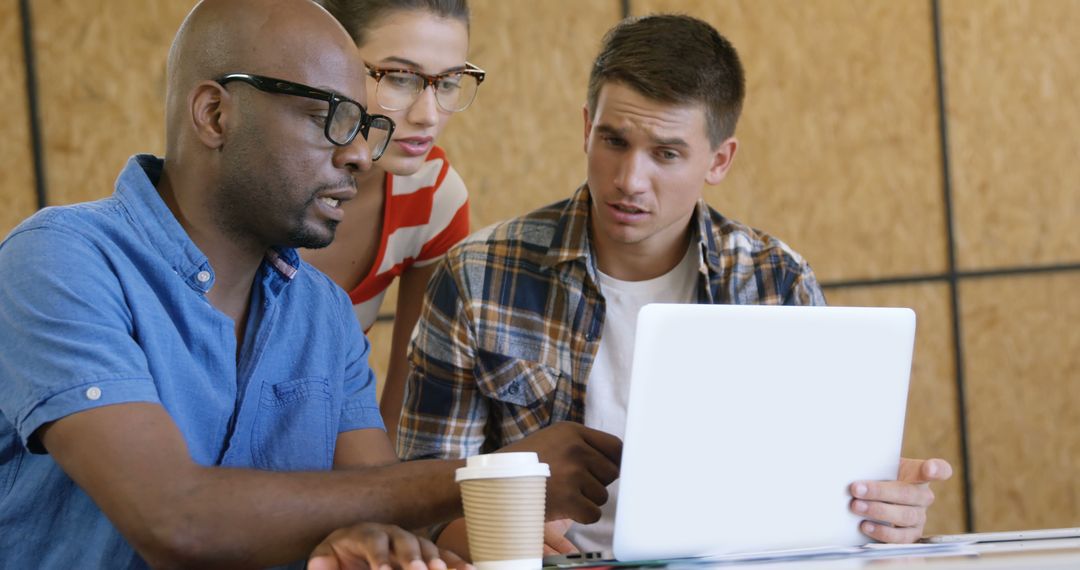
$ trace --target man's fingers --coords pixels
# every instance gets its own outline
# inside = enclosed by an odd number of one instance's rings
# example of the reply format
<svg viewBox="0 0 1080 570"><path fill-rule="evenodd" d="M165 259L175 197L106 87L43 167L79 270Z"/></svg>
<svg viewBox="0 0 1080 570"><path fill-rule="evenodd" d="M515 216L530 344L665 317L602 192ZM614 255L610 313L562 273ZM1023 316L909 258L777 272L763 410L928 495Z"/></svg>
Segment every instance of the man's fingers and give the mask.
<svg viewBox="0 0 1080 570"><path fill-rule="evenodd" d="M417 537L419 542L421 557L426 564L429 570L447 570L447 562L442 558L440 549L429 540L422 537Z"/></svg>
<svg viewBox="0 0 1080 570"><path fill-rule="evenodd" d="M306 568L309 570L339 570L339 565L332 548L330 544L330 536L328 538L316 546L311 553Z"/></svg>
<svg viewBox="0 0 1080 570"><path fill-rule="evenodd" d="M361 524L352 527L336 530L312 550L307 565L308 570L340 570L344 567L350 570L371 568L377 570L390 567L387 534L381 530L381 525Z"/></svg>
<svg viewBox="0 0 1080 570"><path fill-rule="evenodd" d="M618 478L619 474L619 464L611 462L607 457L594 452L593 455L584 463L587 470L601 485L605 486L610 484Z"/></svg>
<svg viewBox="0 0 1080 570"><path fill-rule="evenodd" d="M618 478L622 443L616 436L571 422L563 422L554 426L560 429L573 431L580 440L570 454L570 459L581 465L602 484L606 486Z"/></svg>
<svg viewBox="0 0 1080 570"><path fill-rule="evenodd" d="M923 460L902 458L897 480L915 483L926 483L936 481L945 481L952 477L953 471L951 464L943 459L935 458Z"/></svg>
<svg viewBox="0 0 1080 570"><path fill-rule="evenodd" d="M622 441L617 437L608 433L593 429L587 428L583 428L580 432L583 440L610 460L614 465L618 466L621 461L622 445Z"/></svg>
<svg viewBox="0 0 1080 570"><path fill-rule="evenodd" d="M351 534L350 539L336 542L334 547L340 561L366 554L366 560L370 568L374 570L389 570L392 566L390 555L390 546L391 540L387 532L383 531L380 525L362 525L350 528L357 530Z"/></svg>
<svg viewBox="0 0 1080 570"><path fill-rule="evenodd" d="M372 523L361 523L332 533L311 552L308 563L308 570L353 570L357 569L388 570L395 568L406 570L448 570L447 562L451 561L455 570L476 570L450 551L441 551L431 542L397 526Z"/></svg>
<svg viewBox="0 0 1080 570"><path fill-rule="evenodd" d="M582 523L591 523L599 520L601 513L600 507L594 500L587 497L579 487L583 483L570 480L566 483L576 483L572 486L568 485L563 486L553 485L553 481L548 481L548 498L546 508L546 517L554 519L569 518ZM594 480L593 485L600 486Z"/></svg>
<svg viewBox="0 0 1080 570"><path fill-rule="evenodd" d="M951 464L943 459L937 458L933 458L925 461L922 467L922 480L927 482L936 481L944 481L950 479L953 474L953 470Z"/></svg>
<svg viewBox="0 0 1080 570"><path fill-rule="evenodd" d="M921 529L909 528L897 528L869 521L863 521L860 525L860 531L864 534L880 542L901 544L912 543L919 539L922 533Z"/></svg>
<svg viewBox="0 0 1080 570"><path fill-rule="evenodd" d="M578 553L579 549L571 541L565 537L559 537L551 542L545 542L545 550L552 550L551 554L565 554Z"/></svg>
<svg viewBox="0 0 1080 570"><path fill-rule="evenodd" d="M441 558L450 569L457 570L476 570L474 566L470 564L452 551L444 549L440 549L439 552Z"/></svg>
<svg viewBox="0 0 1080 570"><path fill-rule="evenodd" d="M934 495L928 485L899 481L861 481L852 484L849 489L853 497L870 501L877 501L901 505L924 507L930 506L934 500Z"/></svg>
<svg viewBox="0 0 1080 570"><path fill-rule="evenodd" d="M851 503L851 510L862 517L897 527L922 529L926 521L926 509L921 507L914 507L855 499Z"/></svg>
<svg viewBox="0 0 1080 570"><path fill-rule="evenodd" d="M566 554L579 552L579 550L570 540L565 537L565 534L574 523L569 519L562 519L545 523L544 528L544 535L545 551L549 554Z"/></svg>
<svg viewBox="0 0 1080 570"><path fill-rule="evenodd" d="M602 514L600 507L593 502L578 494L561 502L565 510L556 510L548 512L548 516L562 518L570 518L577 522L588 524L596 522L599 520Z"/></svg>
<svg viewBox="0 0 1080 570"><path fill-rule="evenodd" d="M564 536L575 523L570 519L558 519L556 520L552 520L545 522L545 536Z"/></svg>
<svg viewBox="0 0 1080 570"><path fill-rule="evenodd" d="M306 568L308 570L341 570L336 557L330 552L319 552L317 548L310 556Z"/></svg>
<svg viewBox="0 0 1080 570"><path fill-rule="evenodd" d="M411 533L398 527L388 527L386 534L393 552L392 556L398 567L408 570L428 570L428 564L422 554L420 539ZM437 548L434 555L437 559Z"/></svg>
<svg viewBox="0 0 1080 570"><path fill-rule="evenodd" d="M600 506L606 503L609 498L609 493L606 487L601 483L594 480L588 480L582 482L580 489L583 496L596 505Z"/></svg>

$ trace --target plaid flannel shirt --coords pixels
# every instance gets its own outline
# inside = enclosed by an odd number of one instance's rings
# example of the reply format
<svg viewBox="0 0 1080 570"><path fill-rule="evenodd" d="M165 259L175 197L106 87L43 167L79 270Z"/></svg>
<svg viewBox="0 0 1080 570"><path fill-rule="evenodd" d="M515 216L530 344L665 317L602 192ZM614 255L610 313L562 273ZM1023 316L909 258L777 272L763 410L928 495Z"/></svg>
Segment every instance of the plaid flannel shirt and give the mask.
<svg viewBox="0 0 1080 570"><path fill-rule="evenodd" d="M461 458L498 449L552 423L565 420L583 422L586 384L604 326L605 303L597 284L597 271L589 240L590 193L584 185L571 198L480 231L449 251L432 276L410 351L410 369L397 439L398 453L402 459ZM726 218L700 200L690 229L701 250L696 302L707 304L757 304L824 305L825 298L809 265L783 242Z"/></svg>

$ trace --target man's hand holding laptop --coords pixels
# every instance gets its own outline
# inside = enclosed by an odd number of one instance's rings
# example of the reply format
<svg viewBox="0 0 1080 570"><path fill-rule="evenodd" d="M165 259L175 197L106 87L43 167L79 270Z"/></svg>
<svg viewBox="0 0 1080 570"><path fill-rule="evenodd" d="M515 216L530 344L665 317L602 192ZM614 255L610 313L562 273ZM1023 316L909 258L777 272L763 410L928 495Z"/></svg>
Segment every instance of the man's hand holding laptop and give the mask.
<svg viewBox="0 0 1080 570"><path fill-rule="evenodd" d="M859 481L851 483L850 490L853 497L850 509L856 514L867 519L860 524L861 531L869 537L878 541L888 543L914 543L922 537L927 517L927 511L934 501L934 495L929 486L931 482L948 480L954 474L951 465L944 459L915 459L901 458L897 481ZM564 536L574 523L569 519L549 521L545 526L544 547L544 556L579 552L578 548Z"/></svg>
<svg viewBox="0 0 1080 570"><path fill-rule="evenodd" d="M902 458L897 481L859 481L852 483L850 490L853 497L851 504L852 512L868 519L860 524L860 528L864 534L878 541L892 543L912 543L921 538L927 518L927 510L934 500L934 495L928 486L931 482L948 480L954 471L947 461L938 458L922 460Z"/></svg>

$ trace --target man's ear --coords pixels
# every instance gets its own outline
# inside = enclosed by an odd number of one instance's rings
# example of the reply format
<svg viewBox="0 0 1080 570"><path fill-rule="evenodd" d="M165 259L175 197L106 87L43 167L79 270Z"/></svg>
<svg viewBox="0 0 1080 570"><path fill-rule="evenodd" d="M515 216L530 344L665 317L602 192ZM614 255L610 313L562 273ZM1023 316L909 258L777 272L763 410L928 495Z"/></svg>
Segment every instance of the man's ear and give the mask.
<svg viewBox="0 0 1080 570"><path fill-rule="evenodd" d="M225 144L225 126L230 118L231 100L231 95L223 86L213 81L202 81L193 88L189 96L189 107L192 126L197 138L207 147L218 151Z"/></svg>
<svg viewBox="0 0 1080 570"><path fill-rule="evenodd" d="M584 135L583 148L587 155L588 151L589 137L591 132L592 122L587 103L582 107L584 123Z"/></svg>
<svg viewBox="0 0 1080 570"><path fill-rule="evenodd" d="M718 145L712 152L712 163L706 174L705 182L710 185L715 185L722 181L730 168L735 156L738 146L738 140L734 137L730 137Z"/></svg>

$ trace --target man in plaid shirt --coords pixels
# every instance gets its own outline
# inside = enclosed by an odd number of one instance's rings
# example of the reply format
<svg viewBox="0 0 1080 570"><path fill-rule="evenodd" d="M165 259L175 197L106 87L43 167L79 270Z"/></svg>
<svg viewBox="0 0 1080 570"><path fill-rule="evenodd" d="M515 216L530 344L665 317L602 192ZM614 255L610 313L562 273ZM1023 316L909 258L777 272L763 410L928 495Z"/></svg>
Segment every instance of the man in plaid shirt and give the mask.
<svg viewBox="0 0 1080 570"><path fill-rule="evenodd" d="M649 302L693 302L711 304L824 305L824 296L809 265L782 241L722 216L702 200L702 186L722 181L739 147L733 134L744 96L744 75L735 49L709 25L691 17L667 15L625 20L608 33L591 73L584 117L588 180L571 198L479 232L449 252L431 280L410 356L411 367L397 443L401 458L458 458L494 450L560 421L576 422L622 436L637 309ZM932 494L926 483L950 477L952 468L943 460L903 460L898 482L853 482L851 510L867 518L861 529L870 537L887 542L912 542L921 535ZM566 539L567 522L548 523L548 552L581 549L609 551L614 509L609 501L596 525L574 527ZM463 525L458 520L441 533L440 544L464 552ZM607 489L584 489L602 502Z"/></svg>

